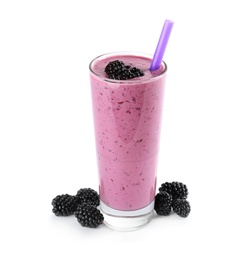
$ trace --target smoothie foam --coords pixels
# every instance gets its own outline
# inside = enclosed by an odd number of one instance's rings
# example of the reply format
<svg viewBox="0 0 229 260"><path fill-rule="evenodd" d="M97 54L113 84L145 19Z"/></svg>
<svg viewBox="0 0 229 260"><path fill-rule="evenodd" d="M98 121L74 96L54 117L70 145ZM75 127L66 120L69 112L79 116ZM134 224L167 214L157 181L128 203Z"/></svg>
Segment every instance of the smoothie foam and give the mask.
<svg viewBox="0 0 229 260"><path fill-rule="evenodd" d="M103 203L112 208L125 211L136 210L143 208L150 204L154 199L156 186L157 166L163 99L165 80L166 65L163 62L157 71L149 72L151 61L150 57L131 55L118 56L108 57L102 56L92 61L90 68L91 86L94 118L95 132L100 189L100 198ZM122 60L126 65L134 66L140 69L144 72L144 76L125 81L109 80L104 70L107 64L114 60Z"/></svg>

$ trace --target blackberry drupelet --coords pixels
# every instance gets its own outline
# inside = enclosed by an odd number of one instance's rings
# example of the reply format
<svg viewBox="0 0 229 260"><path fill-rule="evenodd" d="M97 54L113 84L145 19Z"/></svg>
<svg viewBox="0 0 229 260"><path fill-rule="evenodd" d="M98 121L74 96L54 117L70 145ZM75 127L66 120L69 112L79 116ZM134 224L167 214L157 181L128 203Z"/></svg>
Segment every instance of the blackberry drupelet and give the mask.
<svg viewBox="0 0 229 260"><path fill-rule="evenodd" d="M74 196L67 194L62 194L64 195L59 195L55 197L52 201L53 208L52 211L56 216L68 216L73 214L76 208L77 203L77 199L76 196Z"/></svg>
<svg viewBox="0 0 229 260"><path fill-rule="evenodd" d="M155 203L154 208L157 214L160 215L166 216L170 214L172 205L172 196L168 193L166 191L162 191L158 193L157 194L155 197Z"/></svg>
<svg viewBox="0 0 229 260"><path fill-rule="evenodd" d="M186 199L188 195L188 190L186 185L180 182L164 182L159 189L159 191L165 191L169 193L172 197L174 199Z"/></svg>
<svg viewBox="0 0 229 260"><path fill-rule="evenodd" d="M191 210L191 207L189 202L185 199L177 199L175 200L174 200L172 204L173 210L173 211L181 217L185 217L184 218L188 216Z"/></svg>
<svg viewBox="0 0 229 260"><path fill-rule="evenodd" d="M139 77L144 75L143 71L135 67L132 67L128 65L125 65L122 61L116 60L109 62L107 66L105 67L105 71L108 76L108 78L113 79L120 80L124 80L131 79L137 77Z"/></svg>
<svg viewBox="0 0 229 260"><path fill-rule="evenodd" d="M79 205L74 213L75 216L80 224L84 227L95 228L102 224L104 220L104 218L101 212L96 208L92 206L84 204L80 205Z"/></svg>
<svg viewBox="0 0 229 260"><path fill-rule="evenodd" d="M77 192L76 196L77 198L77 202L80 206L80 204L85 204L90 205L95 207L99 206L100 202L99 194L94 190L91 188L82 188Z"/></svg>

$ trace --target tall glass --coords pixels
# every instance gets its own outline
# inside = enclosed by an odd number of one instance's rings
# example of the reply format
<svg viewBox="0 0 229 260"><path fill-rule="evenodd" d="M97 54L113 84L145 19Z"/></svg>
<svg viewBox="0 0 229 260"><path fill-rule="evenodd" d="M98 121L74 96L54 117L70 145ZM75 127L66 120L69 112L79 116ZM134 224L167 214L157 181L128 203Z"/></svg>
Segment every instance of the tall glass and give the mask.
<svg viewBox="0 0 229 260"><path fill-rule="evenodd" d="M154 210L154 201L156 189L157 169L163 101L165 83L167 68L166 62L163 62L157 71L150 72L149 69L153 55L138 53L132 53L121 52L101 55L90 62L90 75L93 111L99 182L100 204L100 209L104 215L104 219L105 224L115 229L124 230L132 230L140 228L149 222L152 217ZM106 65L112 60L121 60L127 65L137 67L144 71L144 76L135 78L128 80L115 80L109 79L104 71Z"/></svg>

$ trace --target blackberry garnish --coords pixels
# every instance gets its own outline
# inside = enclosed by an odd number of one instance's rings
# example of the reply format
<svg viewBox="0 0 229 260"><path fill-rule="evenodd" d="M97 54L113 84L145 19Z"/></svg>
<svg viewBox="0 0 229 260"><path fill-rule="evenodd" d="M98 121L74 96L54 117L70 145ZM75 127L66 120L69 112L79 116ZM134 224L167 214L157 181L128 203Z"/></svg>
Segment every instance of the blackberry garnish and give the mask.
<svg viewBox="0 0 229 260"><path fill-rule="evenodd" d="M122 61L118 60L114 60L114 61L109 62L107 66L105 67L105 71L108 76L108 78L113 79L120 80L124 80L131 79L137 77L143 76L144 75L143 71L135 67L132 67L128 65L125 65Z"/></svg>
<svg viewBox="0 0 229 260"><path fill-rule="evenodd" d="M73 214L76 208L77 203L77 199L76 196L74 196L67 194L62 194L64 195L59 195L55 197L52 201L53 209L52 208L53 213L57 216L68 216Z"/></svg>
<svg viewBox="0 0 229 260"><path fill-rule="evenodd" d="M162 191L158 193L157 194L155 197L155 203L154 208L157 214L165 216L170 214L171 210L172 202L172 196L168 193L166 191Z"/></svg>
<svg viewBox="0 0 229 260"><path fill-rule="evenodd" d="M127 69L122 61L116 60L113 61L108 63L108 64L105 68L105 72L109 75L116 74L123 69Z"/></svg>
<svg viewBox="0 0 229 260"><path fill-rule="evenodd" d="M172 204L173 210L173 211L181 217L185 217L184 218L188 216L191 210L190 204L187 200L183 199L177 199L175 200L174 200Z"/></svg>
<svg viewBox="0 0 229 260"><path fill-rule="evenodd" d="M85 204L90 205L95 207L99 206L100 202L99 195L96 191L90 188L82 188L77 192L76 196L77 198L77 202L80 206L80 204Z"/></svg>
<svg viewBox="0 0 229 260"><path fill-rule="evenodd" d="M172 197L174 199L186 199L188 195L188 190L186 185L180 182L164 182L159 189L159 191L165 191L169 193Z"/></svg>
<svg viewBox="0 0 229 260"><path fill-rule="evenodd" d="M104 220L104 218L101 212L96 208L92 206L84 204L80 205L79 205L74 213L75 216L80 224L84 227L95 228L102 224Z"/></svg>

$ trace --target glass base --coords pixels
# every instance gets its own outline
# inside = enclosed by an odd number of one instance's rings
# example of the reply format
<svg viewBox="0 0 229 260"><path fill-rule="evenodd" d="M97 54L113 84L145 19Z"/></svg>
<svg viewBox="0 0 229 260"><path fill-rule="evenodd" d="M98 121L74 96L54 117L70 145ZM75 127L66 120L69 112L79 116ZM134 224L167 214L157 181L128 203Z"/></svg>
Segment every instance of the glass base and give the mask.
<svg viewBox="0 0 229 260"><path fill-rule="evenodd" d="M143 227L148 223L149 223L153 216L154 212L154 201L146 207L138 210L130 211L123 211L114 209L110 207L109 207L101 201L100 202L100 209L104 216L104 223L110 228L122 231L131 231L139 229Z"/></svg>

